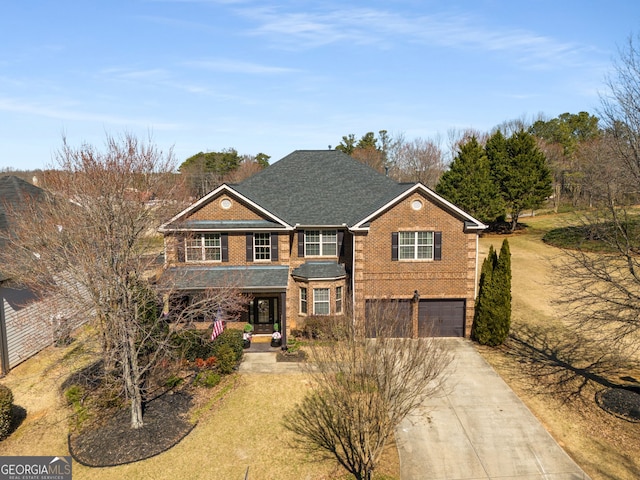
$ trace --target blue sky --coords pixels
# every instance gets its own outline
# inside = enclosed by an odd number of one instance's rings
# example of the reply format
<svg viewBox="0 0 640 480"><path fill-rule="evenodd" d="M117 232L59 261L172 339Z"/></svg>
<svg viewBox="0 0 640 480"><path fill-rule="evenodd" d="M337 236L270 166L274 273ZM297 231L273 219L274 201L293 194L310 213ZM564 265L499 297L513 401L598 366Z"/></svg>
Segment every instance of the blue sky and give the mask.
<svg viewBox="0 0 640 480"><path fill-rule="evenodd" d="M0 168L38 169L49 165L65 134L72 145L88 142L101 148L106 133L117 135L126 132L151 140L165 150L173 146L178 163L196 152L235 148L240 154L266 153L276 160L296 149L323 149L338 144L343 135L385 129L393 134L404 134L405 139L441 137L445 142L448 129L474 128L485 131L506 120L542 113L552 118L564 112L595 111L617 51L631 35L640 34L640 1L551 0L395 1L210 0L10 1L0 4Z"/></svg>

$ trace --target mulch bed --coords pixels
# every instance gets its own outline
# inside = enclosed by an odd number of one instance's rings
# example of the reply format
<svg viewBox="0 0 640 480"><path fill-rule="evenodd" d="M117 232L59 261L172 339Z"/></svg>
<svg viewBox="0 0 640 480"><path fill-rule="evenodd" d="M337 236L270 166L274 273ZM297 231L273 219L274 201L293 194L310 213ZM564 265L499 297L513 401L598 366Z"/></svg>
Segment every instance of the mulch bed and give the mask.
<svg viewBox="0 0 640 480"><path fill-rule="evenodd" d="M105 424L73 436L69 436L69 450L75 460L84 465L94 467L103 467L120 465L134 462L155 456L174 446L195 427L188 422L187 416L192 403L192 396L183 392L169 392L147 403L143 414L144 426L139 429L130 429L130 413L128 409L117 413Z"/></svg>
<svg viewBox="0 0 640 480"><path fill-rule="evenodd" d="M596 400L599 406L606 411L618 417L631 422L640 422L640 394L631 390L623 388L610 388L601 391L596 394Z"/></svg>

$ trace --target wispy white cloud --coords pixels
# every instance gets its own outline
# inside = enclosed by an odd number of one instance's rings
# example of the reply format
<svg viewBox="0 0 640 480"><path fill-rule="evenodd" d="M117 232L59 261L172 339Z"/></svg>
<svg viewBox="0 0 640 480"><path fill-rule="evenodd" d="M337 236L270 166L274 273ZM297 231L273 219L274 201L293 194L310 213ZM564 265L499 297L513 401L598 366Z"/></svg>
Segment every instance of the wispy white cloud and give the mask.
<svg viewBox="0 0 640 480"><path fill-rule="evenodd" d="M285 67L280 67L227 59L210 59L208 60L197 60L184 62L185 66L213 71L229 73L256 74L284 74L299 71L296 69Z"/></svg>
<svg viewBox="0 0 640 480"><path fill-rule="evenodd" d="M383 48L405 43L435 45L453 48L505 53L516 56L518 62L533 68L545 68L551 66L573 66L590 63L589 53L593 53L593 47L560 41L551 37L520 29L491 27L481 18L455 13L446 13L413 16L389 11L366 8L349 8L329 10L318 12L289 12L271 8L237 10L258 25L247 34L265 37L278 46L294 49L311 48L340 43L352 43L364 45L377 45Z"/></svg>
<svg viewBox="0 0 640 480"><path fill-rule="evenodd" d="M137 81L146 80L157 81L161 79L165 79L169 77L169 73L167 70L155 68L156 69L141 69L141 70L116 67L112 67L101 70L101 75L107 75L116 78L127 80L133 80Z"/></svg>
<svg viewBox="0 0 640 480"><path fill-rule="evenodd" d="M147 128L151 126L155 129L162 130L168 130L177 128L176 124L160 122L156 122L149 119L135 118L118 116L102 113L94 113L77 110L61 101L59 105L51 104L44 104L25 101L21 99L0 97L0 111L32 115L40 117L44 117L67 121L72 121L93 122L112 125L139 127Z"/></svg>

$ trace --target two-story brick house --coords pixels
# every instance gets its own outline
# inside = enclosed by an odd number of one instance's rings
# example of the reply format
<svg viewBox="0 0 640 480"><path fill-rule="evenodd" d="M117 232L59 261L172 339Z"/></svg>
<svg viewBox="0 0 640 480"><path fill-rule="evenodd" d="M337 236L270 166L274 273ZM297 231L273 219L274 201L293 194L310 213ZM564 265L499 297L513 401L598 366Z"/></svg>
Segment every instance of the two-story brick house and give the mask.
<svg viewBox="0 0 640 480"><path fill-rule="evenodd" d="M410 309L413 335L467 336L470 332L478 277L478 235L486 226L420 183L400 184L337 150L296 151L237 185L221 185L161 226L160 230L165 236L166 269L178 280L178 288L190 293L232 281L249 296L245 319L253 324L256 333L271 333L275 322L286 332L301 325L308 315L338 315L344 313L347 302L352 303L355 317L364 318L368 301L389 299L406 301Z"/></svg>

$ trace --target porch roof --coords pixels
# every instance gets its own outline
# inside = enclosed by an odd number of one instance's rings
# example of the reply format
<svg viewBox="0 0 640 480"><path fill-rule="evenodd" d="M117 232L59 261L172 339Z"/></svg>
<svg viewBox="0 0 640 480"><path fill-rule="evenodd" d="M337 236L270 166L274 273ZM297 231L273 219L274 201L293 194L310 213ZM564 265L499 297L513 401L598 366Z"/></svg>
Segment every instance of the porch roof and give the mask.
<svg viewBox="0 0 640 480"><path fill-rule="evenodd" d="M172 267L166 270L164 274L166 282L176 289L181 290L203 290L207 288L223 287L236 287L243 290L267 291L283 291L287 288L289 273L289 266L265 265L263 266L218 266L214 267L206 266Z"/></svg>
<svg viewBox="0 0 640 480"><path fill-rule="evenodd" d="M324 280L342 278L346 276L345 266L334 261L308 261L298 267L292 271L292 276L307 279L307 280L314 279L326 279Z"/></svg>

